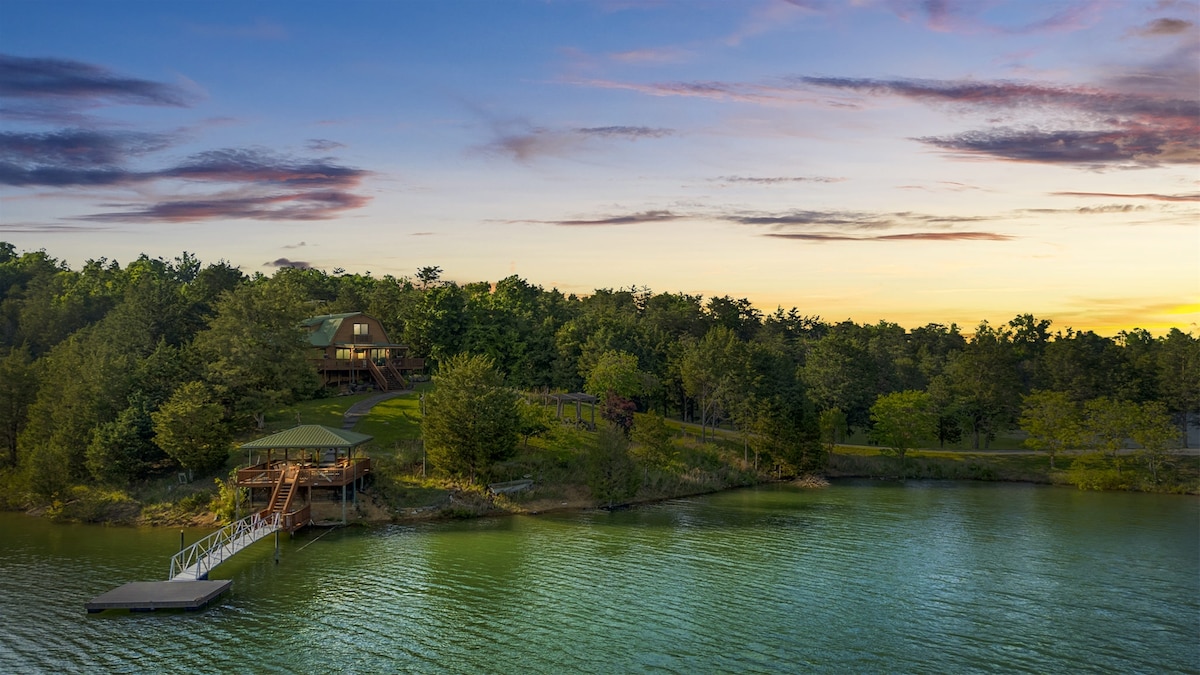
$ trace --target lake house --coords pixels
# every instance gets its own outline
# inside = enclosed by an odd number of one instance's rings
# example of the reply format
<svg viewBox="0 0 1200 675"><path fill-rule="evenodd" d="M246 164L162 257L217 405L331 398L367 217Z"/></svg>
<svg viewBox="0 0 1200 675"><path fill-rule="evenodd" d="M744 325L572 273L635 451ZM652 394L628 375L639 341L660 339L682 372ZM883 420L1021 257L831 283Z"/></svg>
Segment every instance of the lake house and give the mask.
<svg viewBox="0 0 1200 675"><path fill-rule="evenodd" d="M407 357L407 346L390 341L378 320L360 312L316 316L306 320L302 324L309 332L309 339L313 349L312 358L326 386L350 390L374 387L383 391L392 391L405 388L412 376L425 368L425 359Z"/></svg>

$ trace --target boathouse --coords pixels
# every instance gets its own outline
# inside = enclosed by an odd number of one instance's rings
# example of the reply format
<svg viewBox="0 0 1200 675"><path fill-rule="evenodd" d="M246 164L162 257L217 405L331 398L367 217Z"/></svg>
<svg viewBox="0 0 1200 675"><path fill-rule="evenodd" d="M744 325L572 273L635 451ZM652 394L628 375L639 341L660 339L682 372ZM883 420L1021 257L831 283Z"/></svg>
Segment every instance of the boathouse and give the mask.
<svg viewBox="0 0 1200 675"><path fill-rule="evenodd" d="M362 489L371 470L371 458L362 455L358 448L374 438L365 434L318 425L302 425L243 444L240 449L247 453L247 468L237 470L236 486L249 489L251 511L257 503L263 515L280 514L280 529L291 532L313 522L312 507L314 501L335 501L340 499L342 522L346 523L346 507L348 499L356 502L358 491Z"/></svg>
<svg viewBox="0 0 1200 675"><path fill-rule="evenodd" d="M405 388L414 374L424 370L425 359L408 357L408 346L390 341L378 319L359 312L314 316L301 323L307 331L312 350L311 357L325 385L348 390L353 390L370 386L385 391L393 391Z"/></svg>

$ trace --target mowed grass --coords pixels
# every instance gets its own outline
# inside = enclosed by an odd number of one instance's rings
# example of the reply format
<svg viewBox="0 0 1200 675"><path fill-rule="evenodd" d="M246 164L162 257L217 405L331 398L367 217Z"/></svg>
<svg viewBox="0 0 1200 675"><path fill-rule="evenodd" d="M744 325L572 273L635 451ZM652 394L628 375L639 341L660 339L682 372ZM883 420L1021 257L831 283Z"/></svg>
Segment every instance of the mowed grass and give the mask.
<svg viewBox="0 0 1200 675"><path fill-rule="evenodd" d="M302 401L266 414L266 430L272 433L291 428L299 424L317 424L341 429L344 412L355 403L374 394L356 394L347 396L338 396Z"/></svg>
<svg viewBox="0 0 1200 675"><path fill-rule="evenodd" d="M416 390L381 402L374 406L367 415L358 422L353 431L373 436L374 440L370 445L382 451L395 450L401 443L415 440L421 437L421 422L420 395L430 389L430 383L422 383L417 386Z"/></svg>

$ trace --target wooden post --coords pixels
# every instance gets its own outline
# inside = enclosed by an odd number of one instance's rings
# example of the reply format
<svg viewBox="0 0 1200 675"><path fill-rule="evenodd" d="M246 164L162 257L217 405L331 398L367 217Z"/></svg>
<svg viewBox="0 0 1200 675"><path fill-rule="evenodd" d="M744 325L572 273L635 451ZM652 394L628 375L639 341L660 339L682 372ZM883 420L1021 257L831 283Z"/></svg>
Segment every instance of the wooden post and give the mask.
<svg viewBox="0 0 1200 675"><path fill-rule="evenodd" d="M180 553L185 549L185 532L181 528L180 533Z"/></svg>

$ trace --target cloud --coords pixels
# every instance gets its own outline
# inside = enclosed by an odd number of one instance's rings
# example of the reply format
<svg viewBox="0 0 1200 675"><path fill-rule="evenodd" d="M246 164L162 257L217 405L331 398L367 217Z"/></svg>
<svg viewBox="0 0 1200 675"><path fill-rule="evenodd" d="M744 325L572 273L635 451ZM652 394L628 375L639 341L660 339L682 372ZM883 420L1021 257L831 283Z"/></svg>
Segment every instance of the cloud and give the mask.
<svg viewBox="0 0 1200 675"><path fill-rule="evenodd" d="M105 104L129 104L176 107L186 107L195 100L193 94L178 86L136 78L119 76L104 68L73 60L45 58L28 58L0 54L0 97L20 99L40 99L69 100L85 106Z"/></svg>
<svg viewBox="0 0 1200 675"><path fill-rule="evenodd" d="M933 31L966 34L976 34L980 33L1018 35L1075 31L1092 24L1098 17L1104 3L1098 0L1088 0L1061 5L1057 3L1049 4L1050 8L1062 7L1048 16L1028 23L1016 25L998 25L978 15L990 6L978 0L890 0L889 5L903 20L923 19L926 27Z"/></svg>
<svg viewBox="0 0 1200 675"><path fill-rule="evenodd" d="M707 81L646 83L630 83L599 79L579 79L567 81L570 84L605 89L626 90L659 97L677 96L731 102L740 102L764 105L778 105L796 103L852 107L852 104L818 99L794 84L783 83L778 85L738 82Z"/></svg>
<svg viewBox="0 0 1200 675"><path fill-rule="evenodd" d="M778 229L800 226L834 226L854 230L872 230L919 226L936 225L948 226L968 222L984 222L992 219L981 216L944 216L906 212L880 213L848 211L844 210L834 211L795 210L786 213L776 214L727 214L720 216L721 219L740 224L760 226L767 226Z"/></svg>
<svg viewBox="0 0 1200 675"><path fill-rule="evenodd" d="M1112 198L1143 199L1168 202L1200 202L1200 193L1172 195L1153 193L1120 193L1098 192L1059 191L1048 193L1054 196L1091 197Z"/></svg>
<svg viewBox="0 0 1200 675"><path fill-rule="evenodd" d="M330 219L344 211L362 207L370 198L341 191L314 191L306 192L245 196L216 196L205 198L172 200L164 201L145 206L137 205L131 210L105 212L79 216L78 219L94 222L189 222L218 219L242 219L276 221L295 220L304 221ZM113 208L128 208L127 204L105 204Z"/></svg>
<svg viewBox="0 0 1200 675"><path fill-rule="evenodd" d="M667 210L651 210L627 215L590 219L560 220L531 220L509 221L510 222L520 222L546 224L571 227L608 226L615 226L648 223L654 223L674 221L686 217Z"/></svg>
<svg viewBox="0 0 1200 675"><path fill-rule="evenodd" d="M593 142L616 140L634 141L661 138L675 134L673 129L638 126L609 126L560 129L527 126L519 132L500 132L499 127L515 126L515 123L505 124L494 123L493 127L497 129L497 137L479 149L487 153L506 156L520 162L528 162L540 156L565 156L587 151Z"/></svg>
<svg viewBox="0 0 1200 675"><path fill-rule="evenodd" d="M370 172L322 159L294 158L259 148L226 148L197 153L168 165L153 167L153 155L177 143L179 138L191 132L181 128L170 134L108 129L75 111L100 105L121 104L185 107L193 102L190 93L174 85L116 75L104 67L62 59L37 59L0 55L0 98L19 101L18 108L4 111L22 119L52 123L68 118L87 123L93 128L74 127L40 132L0 131L0 185L65 188L105 186L126 187L176 182L168 189L178 194L180 182L216 187L217 193L133 203L101 204L112 211L78 216L79 220L98 222L185 222L211 219L310 220L329 218L364 205L369 198L351 192ZM309 147L325 151L341 146L332 141L312 139Z"/></svg>
<svg viewBox="0 0 1200 675"><path fill-rule="evenodd" d="M145 180L146 175L120 169L127 160L161 150L172 145L173 139L163 134L121 131L98 131L79 129L66 129L57 131L40 133L0 132L0 184L20 186L29 185L71 186L76 185L107 185Z"/></svg>
<svg viewBox="0 0 1200 675"><path fill-rule="evenodd" d="M1016 238L1011 236L989 232L918 232L901 234L858 236L821 233L768 233L761 236L802 241L822 242L901 241L1008 241Z"/></svg>
<svg viewBox="0 0 1200 675"><path fill-rule="evenodd" d="M313 266L309 262L303 261L295 261L282 257L272 261L263 263L264 266L279 268L283 268L288 267L300 269L309 269Z"/></svg>
<svg viewBox="0 0 1200 675"><path fill-rule="evenodd" d="M283 249L293 249L305 247L307 245L305 241L302 241L296 244L290 244L282 246Z"/></svg>
<svg viewBox="0 0 1200 675"><path fill-rule="evenodd" d="M12 233L55 234L66 234L80 232L94 232L98 229L94 226L86 225L56 224L32 222L21 223L0 221L0 232Z"/></svg>
<svg viewBox="0 0 1200 675"><path fill-rule="evenodd" d="M1192 93L1182 98L1158 96L1082 87L1054 87L1031 83L810 77L799 77L796 81L812 86L881 96L891 95L929 103L951 103L989 111L999 109L1015 109L1031 114L1068 113L1078 118L1076 128L1055 129L1032 123L1025 128L992 128L945 136L925 136L914 140L962 155L984 156L1022 162L1097 165L1151 166L1200 163L1200 102Z"/></svg>
<svg viewBox="0 0 1200 675"><path fill-rule="evenodd" d="M818 183L832 183L843 182L848 179L840 177L812 176L798 176L764 177L740 176L732 175L730 176L722 176L712 180L729 183L746 183L770 185L793 183L803 183L807 182Z"/></svg>
<svg viewBox="0 0 1200 675"><path fill-rule="evenodd" d="M605 138L619 138L629 140L637 140L643 138L659 138L672 135L674 131L670 129L639 126L607 126L603 127L577 128L572 132L586 136Z"/></svg>
<svg viewBox="0 0 1200 675"><path fill-rule="evenodd" d="M1119 213L1126 213L1144 211L1148 208L1144 205L1122 204L1112 204L1093 207L1080 207L1072 209L1051 209L1047 208L1023 209L1022 212L1030 213L1045 214L1072 213L1087 215L1096 214Z"/></svg>
<svg viewBox="0 0 1200 675"><path fill-rule="evenodd" d="M1174 18L1160 18L1151 22L1132 31L1133 34L1145 37L1152 37L1184 34L1191 30L1195 25L1192 21Z"/></svg>
<svg viewBox="0 0 1200 675"><path fill-rule="evenodd" d="M304 188L346 188L356 186L369 172L362 170L338 165L322 160L301 160L284 157L262 149L239 149L235 148L208 151L194 155L180 165L156 172L157 177L204 181L241 182Z"/></svg>
<svg viewBox="0 0 1200 675"><path fill-rule="evenodd" d="M311 151L318 152L325 152L346 147L343 143L325 139L309 139L306 145L306 148Z"/></svg>
<svg viewBox="0 0 1200 675"><path fill-rule="evenodd" d="M624 63L643 64L667 64L682 63L690 60L693 56L693 52L673 47L665 47L663 48L650 48L611 53L607 56L612 60Z"/></svg>

